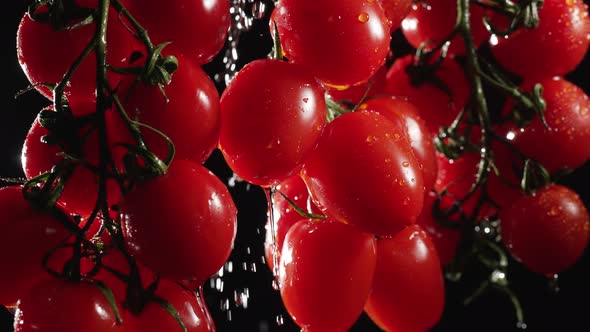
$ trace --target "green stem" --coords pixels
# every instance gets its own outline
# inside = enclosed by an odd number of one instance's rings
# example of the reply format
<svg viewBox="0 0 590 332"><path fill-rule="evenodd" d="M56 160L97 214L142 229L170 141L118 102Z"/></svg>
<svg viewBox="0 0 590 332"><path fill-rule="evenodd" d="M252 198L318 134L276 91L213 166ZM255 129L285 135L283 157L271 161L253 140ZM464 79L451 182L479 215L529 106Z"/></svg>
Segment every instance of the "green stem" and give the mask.
<svg viewBox="0 0 590 332"><path fill-rule="evenodd" d="M74 63L70 66L60 81L55 87L53 93L53 103L57 112L62 112L64 111L63 107L64 93L65 88L71 77L79 67L86 57L94 50L97 43L97 39L95 35L79 56L75 59Z"/></svg>
<svg viewBox="0 0 590 332"><path fill-rule="evenodd" d="M143 43L148 51L153 52L154 46L149 37L147 30L141 25L139 23L129 12L123 5L120 0L111 0L112 6L128 20L131 24L136 32L135 37Z"/></svg>

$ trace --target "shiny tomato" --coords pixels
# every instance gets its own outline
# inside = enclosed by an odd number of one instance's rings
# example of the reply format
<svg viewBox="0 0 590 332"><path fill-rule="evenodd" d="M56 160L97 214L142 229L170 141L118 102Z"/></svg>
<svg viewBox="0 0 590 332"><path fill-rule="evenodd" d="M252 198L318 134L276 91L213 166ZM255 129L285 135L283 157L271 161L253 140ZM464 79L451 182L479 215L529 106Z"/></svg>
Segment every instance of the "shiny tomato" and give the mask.
<svg viewBox="0 0 590 332"><path fill-rule="evenodd" d="M418 108L419 114L426 123L432 133L437 134L441 126L449 126L467 102L470 94L469 83L461 67L452 57L446 57L434 73L434 78L423 76L414 77L410 75L414 59L412 55L408 55L396 60L390 68L386 77L386 92L394 96L407 97Z"/></svg>
<svg viewBox="0 0 590 332"><path fill-rule="evenodd" d="M3 268L3 272L0 276L0 305L13 305L37 282L48 277L42 268L42 261L45 255L68 237L69 233L58 220L40 211L34 209L25 199L22 193L22 187L0 187L0 264ZM49 267L60 272L71 253L70 249L61 249L56 251L49 261Z"/></svg>
<svg viewBox="0 0 590 332"><path fill-rule="evenodd" d="M121 325L116 324L115 312L99 288L95 285L85 282L77 282L51 278L42 281L36 284L20 299L15 316L15 332L51 331L72 332L84 331L91 332L125 331L125 324Z"/></svg>
<svg viewBox="0 0 590 332"><path fill-rule="evenodd" d="M414 5L409 13L404 19L401 24L401 30L410 44L416 48L420 47L422 43L428 42L430 46L434 46L447 38L455 26L457 21L457 0L433 0L435 1L421 2ZM470 6L470 21L471 31L475 46L477 47L486 40L489 35L483 23L483 17L484 11L482 7L476 6ZM465 53L465 46L461 36L458 34L452 38L448 53L454 55L460 55Z"/></svg>
<svg viewBox="0 0 590 332"><path fill-rule="evenodd" d="M303 220L292 226L286 236L281 255L279 278L281 287L281 295L288 312L298 325L305 331L347 331L361 314L370 289L376 262L375 240L372 235L361 232L355 227L332 221L310 222Z"/></svg>
<svg viewBox="0 0 590 332"><path fill-rule="evenodd" d="M368 100L359 107L359 110L364 110L376 112L384 116L401 128L408 140L423 172L424 185L427 191L432 189L436 178L437 168L436 152L434 146L432 137L424 121L419 115L417 108L410 102L401 98L389 97L380 97Z"/></svg>
<svg viewBox="0 0 590 332"><path fill-rule="evenodd" d="M367 232L380 235L392 235L400 231L407 225L414 223L423 206L424 187L422 171L403 130L381 115L374 112L361 111L344 114L327 125L319 140L317 148L306 162L301 176L306 183L314 200L324 213L339 221L352 224Z"/></svg>
<svg viewBox="0 0 590 332"><path fill-rule="evenodd" d="M209 156L218 143L220 123L219 100L219 95L213 82L201 68L184 57L178 56L179 68L173 75L171 83L165 87L165 97L158 86L140 82L133 84L135 77L129 77L122 85L122 89L119 95L126 111L131 118L159 130L171 139L175 146L176 151L175 158L189 160L199 163L204 162ZM148 129L142 128L143 137L149 149L162 159L166 158L168 151L168 144L161 136Z"/></svg>
<svg viewBox="0 0 590 332"><path fill-rule="evenodd" d="M377 241L377 263L370 295L365 306L365 311L378 326L387 331L426 331L434 326L439 320L443 312L445 292L442 271L434 244L426 232L419 225L411 225L391 239L381 239Z"/></svg>
<svg viewBox="0 0 590 332"><path fill-rule="evenodd" d="M221 99L221 116L222 120L219 146L228 164L236 174L246 181L263 186L277 185L283 180L297 173L305 159L315 147L317 139L326 122L326 110L323 90L310 73L299 65L276 60L263 59L251 62L242 69L223 93Z"/></svg>
<svg viewBox="0 0 590 332"><path fill-rule="evenodd" d="M158 44L166 42L172 42L165 49L172 54L185 56L190 61L200 65L210 62L223 46L225 41L230 24L230 2L226 0L170 0L165 3L155 0L128 0L128 9L144 28L148 30L150 37L154 43Z"/></svg>
<svg viewBox="0 0 590 332"><path fill-rule="evenodd" d="M129 250L138 260L163 278L177 280L193 280L202 282L220 269L228 258L232 248L236 232L237 211L230 194L224 184L211 172L199 164L188 161L178 160L173 163L166 174L139 184L122 199L121 206L123 234Z"/></svg>
<svg viewBox="0 0 590 332"><path fill-rule="evenodd" d="M175 308L187 332L215 332L215 327L206 306L203 298L199 297L194 293L184 289L177 284L167 281L162 281L158 286L156 295L167 302ZM156 302L148 302L141 312L137 315L127 314L125 324L130 323L131 327L126 329L126 331L133 332L163 331L176 332L182 332L183 330L179 322L160 304Z"/></svg>
<svg viewBox="0 0 590 332"><path fill-rule="evenodd" d="M580 143L590 141L590 99L581 88L561 77L556 77L539 81L543 86L543 98L546 103L546 108L543 114L550 129L545 128L537 116L523 129L513 127L505 129L505 137L526 155L540 162L552 173L564 168L572 170L578 168L590 158L590 145ZM523 85L525 90L534 84L528 82Z"/></svg>
<svg viewBox="0 0 590 332"><path fill-rule="evenodd" d="M521 28L506 38L499 37L490 39L493 57L506 69L527 79L536 80L558 75L564 75L574 70L583 59L590 43L590 20L587 5L583 0L545 0L539 10L539 26L533 29ZM492 25L497 21L492 19Z"/></svg>
<svg viewBox="0 0 590 332"><path fill-rule="evenodd" d="M267 264L273 271L274 263L273 253L275 249L274 244L276 244L276 250L279 255L282 249L285 236L290 227L298 221L304 219L280 193L292 200L296 205L305 211L317 214L321 213L317 206L311 202L307 187L298 174L283 181L280 185L276 187L277 193L274 194L273 207L273 213L275 237L273 244L271 221L267 220L265 227L265 257Z"/></svg>
<svg viewBox="0 0 590 332"><path fill-rule="evenodd" d="M73 29L55 31L51 25L33 21L26 13L20 23L17 34L17 48L18 60L25 74L33 86L43 95L49 99L53 99L53 95L49 88L39 85L43 83L57 84L75 60L82 52L91 40L95 31L95 24L90 24ZM118 14L112 9L109 13L107 33L107 61L111 66L120 67L125 65L134 49L135 40L127 31L125 27L118 19ZM90 54L83 62L73 75L65 91L70 102L82 100L94 100L96 95L96 63L95 56ZM78 0L79 5L97 8L97 0ZM109 83L114 87L120 78L118 75L109 73Z"/></svg>
<svg viewBox="0 0 590 332"><path fill-rule="evenodd" d="M365 81L375 73L384 63L389 50L390 36L390 28L388 20L379 4L375 1L337 0L316 1L312 0L280 0L277 5L272 16L275 21L285 55L289 60L302 65L315 75L319 80L327 84L348 86Z"/></svg>
<svg viewBox="0 0 590 332"><path fill-rule="evenodd" d="M379 95L384 94L385 86L385 78L388 68L384 64L367 82L347 87L325 85L324 87L332 99L338 102L347 101L356 104L364 97L368 98Z"/></svg>
<svg viewBox="0 0 590 332"><path fill-rule="evenodd" d="M391 31L394 31L400 28L400 25L402 21L407 15L411 10L413 2L412 0L378 0L384 10L385 14L389 21L391 27Z"/></svg>
<svg viewBox="0 0 590 332"><path fill-rule="evenodd" d="M546 187L537 191L531 195L523 195L511 205L500 211L501 232L502 240L512 255L532 271L550 276L571 266L579 259L587 245L590 234L590 220L587 210L577 194L568 188L557 184L551 184Z"/></svg>

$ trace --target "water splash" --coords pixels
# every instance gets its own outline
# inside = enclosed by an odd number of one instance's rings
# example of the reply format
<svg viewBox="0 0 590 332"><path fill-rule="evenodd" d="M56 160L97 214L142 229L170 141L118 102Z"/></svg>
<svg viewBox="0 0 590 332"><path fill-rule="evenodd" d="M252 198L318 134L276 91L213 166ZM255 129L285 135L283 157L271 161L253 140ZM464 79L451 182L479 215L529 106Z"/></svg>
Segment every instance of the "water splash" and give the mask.
<svg viewBox="0 0 590 332"><path fill-rule="evenodd" d="M264 1L248 0L231 0L230 5L230 10L231 24L228 33L226 45L223 58L224 69L220 72L214 75L214 80L218 83L223 83L226 87L233 79L238 72L237 63L239 58L238 47L241 34L251 29L255 20L264 18L267 12L268 7Z"/></svg>

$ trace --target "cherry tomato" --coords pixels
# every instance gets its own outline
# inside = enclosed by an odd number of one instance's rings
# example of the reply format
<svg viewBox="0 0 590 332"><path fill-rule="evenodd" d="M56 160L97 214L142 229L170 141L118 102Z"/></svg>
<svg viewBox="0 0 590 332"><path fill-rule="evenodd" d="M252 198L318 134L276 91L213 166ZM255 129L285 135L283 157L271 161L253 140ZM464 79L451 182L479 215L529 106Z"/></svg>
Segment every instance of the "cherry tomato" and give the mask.
<svg viewBox="0 0 590 332"><path fill-rule="evenodd" d="M580 143L590 141L590 99L580 87L560 77L539 81L543 86L543 98L546 103L546 108L543 114L550 129L545 128L537 116L524 129L512 128L506 128L505 137L526 155L542 163L548 171L552 173L564 168L572 170L578 168L590 158L590 145ZM523 85L525 90L534 84L526 83Z"/></svg>
<svg viewBox="0 0 590 332"><path fill-rule="evenodd" d="M490 42L494 58L506 69L527 79L536 80L557 75L563 75L574 70L584 57L590 43L590 20L587 5L581 0L545 0L539 10L539 26L533 29L521 28L507 38L497 37L491 37ZM493 18L492 25L496 22Z"/></svg>
<svg viewBox="0 0 590 332"><path fill-rule="evenodd" d="M276 24L283 50L288 59L305 67L310 71L321 81L328 84L348 86L367 80L383 65L389 51L390 31L388 20L379 4L375 1L335 0L314 1L310 0L280 0L277 5L272 16Z"/></svg>
<svg viewBox="0 0 590 332"><path fill-rule="evenodd" d="M406 225L414 223L423 206L424 187L422 171L403 130L381 115L374 112L361 111L344 114L327 125L319 140L317 148L306 162L301 176L306 183L314 200L324 213L339 221L352 224L367 232L379 235L392 235L402 230Z"/></svg>
<svg viewBox="0 0 590 332"><path fill-rule="evenodd" d="M25 74L33 86L43 95L49 99L53 100L53 94L50 89L40 84L44 83L57 84L91 40L95 31L94 24L89 24L73 29L55 31L51 25L33 21L26 13L20 23L17 33L17 48L18 60ZM111 65L118 67L125 65L134 49L134 39L119 20L118 15L114 10L110 10L108 19L107 38L107 62ZM65 90L70 102L82 100L94 100L96 95L96 63L95 56L90 54L82 63L73 75ZM97 0L77 0L78 5L97 8ZM114 88L121 77L115 74L109 73L109 82Z"/></svg>
<svg viewBox="0 0 590 332"><path fill-rule="evenodd" d="M191 1L181 0L174 0L163 3L157 0L128 0L128 9L144 28L148 30L152 41L156 44L171 42L166 48L167 52L176 55L182 55L200 65L210 62L223 46L225 41L230 24L230 2L226 0L195 0Z"/></svg>
<svg viewBox="0 0 590 332"><path fill-rule="evenodd" d="M178 55L179 68L173 75L171 83L165 87L165 97L157 85L151 85L141 82L134 84L135 76L130 77L122 84L123 88L120 94L125 110L131 118L148 125L160 131L170 138L174 144L176 151L175 158L191 160L198 163L204 162L218 144L220 122L219 103L219 95L213 82L201 68L185 58ZM142 129L143 137L149 149L162 159L166 158L168 151L168 144L161 136L148 129Z"/></svg>
<svg viewBox="0 0 590 332"><path fill-rule="evenodd" d="M406 97L418 108L419 114L426 123L432 133L437 134L440 126L449 126L462 108L466 105L470 93L468 81L461 67L450 57L446 57L434 73L435 79L430 79L424 76L414 77L408 75L414 60L413 55L408 55L396 60L390 68L386 77L386 92L392 95Z"/></svg>
<svg viewBox="0 0 590 332"><path fill-rule="evenodd" d="M359 107L359 110L366 110L376 112L386 117L395 124L401 128L408 140L423 172L424 185L427 190L432 189L436 178L437 170L437 164L435 150L432 137L424 121L419 115L417 108L411 103L401 98L389 97L382 97L369 99Z"/></svg>
<svg viewBox="0 0 590 332"><path fill-rule="evenodd" d="M443 278L439 259L434 244L426 232L419 225L411 225L391 239L378 239L377 244L377 263L371 291L365 307L365 311L373 321L381 328L388 331L426 331L435 325L439 320L443 312L445 292Z"/></svg>
<svg viewBox="0 0 590 332"><path fill-rule="evenodd" d="M168 281L162 281L158 286L156 293L157 296L163 299L175 308L187 332L211 332L215 331L215 327L209 314L203 298L199 298L196 293L187 291L178 285ZM160 304L156 302L148 302L139 315L135 316L129 313L127 316L133 328L127 329L131 332L158 331L183 332L183 330L179 322Z"/></svg>
<svg viewBox="0 0 590 332"><path fill-rule="evenodd" d="M22 187L18 186L0 188L0 253L0 264L3 268L3 272L0 276L0 305L13 305L37 282L49 276L41 269L44 256L68 237L69 233L59 221L49 215L35 209L27 202L22 193ZM60 271L72 252L67 249L60 250L54 252L48 263L52 269Z"/></svg>
<svg viewBox="0 0 590 332"><path fill-rule="evenodd" d="M523 195L511 205L500 210L501 233L502 239L511 254L525 265L530 270L541 274L550 275L560 272L574 264L582 254L588 242L590 231L590 222L588 213L583 203L575 192L563 186L555 184L550 185L537 191L531 195Z"/></svg>
<svg viewBox="0 0 590 332"><path fill-rule="evenodd" d="M374 237L352 226L330 221L310 222L302 220L291 227L286 236L281 256L279 277L283 302L291 316L304 331L347 331L361 314L370 289L376 261Z"/></svg>
<svg viewBox="0 0 590 332"><path fill-rule="evenodd" d="M71 146L66 146L65 151L59 146L42 143L42 138L50 132L40 124L37 118L30 129L24 143L21 156L21 162L26 178L30 179L49 171L57 164L63 160L62 152L70 152ZM82 216L89 216L95 207L98 194L98 175L88 168L82 165L78 165L66 182L64 190L58 201L59 205L69 212ZM84 137L88 134L87 139L82 142L82 157L91 165L98 166L99 160L99 146L97 130L90 132L91 128L82 128L79 133L79 137ZM117 203L121 195L120 189L115 181L111 179L107 181L108 202L113 204ZM95 104L91 102L86 102L71 106L80 114L89 114L94 112ZM109 140L114 140L122 133L110 129L107 133ZM114 114L109 110L108 123L112 122Z"/></svg>
<svg viewBox="0 0 590 332"><path fill-rule="evenodd" d="M303 218L280 193L285 195L305 211L318 214L321 213L319 209L311 200L307 188L305 184L298 174L283 181L280 185L276 187L277 193L274 194L273 207L273 218L275 222L275 238L273 243L271 220L267 220L265 227L266 232L264 245L265 247L265 259L270 269L273 270L274 264L273 252L275 251L274 244L276 244L277 255L281 252L285 235L292 225Z"/></svg>
<svg viewBox="0 0 590 332"><path fill-rule="evenodd" d="M428 46L434 46L447 38L455 26L457 21L457 0L433 0L435 1L421 2L414 5L409 13L404 19L401 24L401 30L410 44L416 48L420 47L422 43L429 42ZM483 19L484 9L478 6L470 6L470 23L472 36L476 47L483 43L489 35L483 23ZM465 46L461 36L458 34L452 38L448 53L454 55L460 55L465 53Z"/></svg>
<svg viewBox="0 0 590 332"><path fill-rule="evenodd" d="M139 184L122 199L121 204L123 234L130 253L146 266L164 278L176 280L197 280L202 282L220 269L228 258L232 248L236 232L237 212L230 194L224 184L211 172L199 164L188 161L178 160L173 163L166 174Z"/></svg>
<svg viewBox="0 0 590 332"><path fill-rule="evenodd" d="M412 7L413 1L409 0L378 0L384 10L385 14L389 21L391 28L392 32L399 28L402 21L407 15L410 11Z"/></svg>
<svg viewBox="0 0 590 332"><path fill-rule="evenodd" d="M300 65L274 60L263 59L251 62L242 69L223 93L221 99L221 114L222 122L219 146L228 164L236 174L246 181L263 186L275 185L298 172L303 162L313 149L326 121L326 112L323 89L307 71Z"/></svg>
<svg viewBox="0 0 590 332"><path fill-rule="evenodd" d="M441 265L445 265L451 262L455 256L461 237L460 230L443 226L436 219L433 213L433 205L436 199L437 195L435 192L431 191L426 194L424 207L416 223L421 226L429 235L436 249Z"/></svg>
<svg viewBox="0 0 590 332"><path fill-rule="evenodd" d="M123 331L125 325L117 325L114 311L105 296L97 286L86 282L77 282L51 278L42 281L36 284L20 299L15 315L15 332L49 331L74 332L82 331L93 332Z"/></svg>

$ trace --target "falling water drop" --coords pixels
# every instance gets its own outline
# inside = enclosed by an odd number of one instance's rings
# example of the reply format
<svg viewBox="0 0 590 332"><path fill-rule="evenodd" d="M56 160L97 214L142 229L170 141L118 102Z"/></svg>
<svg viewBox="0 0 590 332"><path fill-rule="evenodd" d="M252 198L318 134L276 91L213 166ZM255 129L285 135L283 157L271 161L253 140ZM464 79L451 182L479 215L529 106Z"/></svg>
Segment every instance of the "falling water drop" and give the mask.
<svg viewBox="0 0 590 332"><path fill-rule="evenodd" d="M266 12L266 5L264 2L260 1L256 2L255 1L252 7L252 16L257 19L262 19L264 16Z"/></svg>

